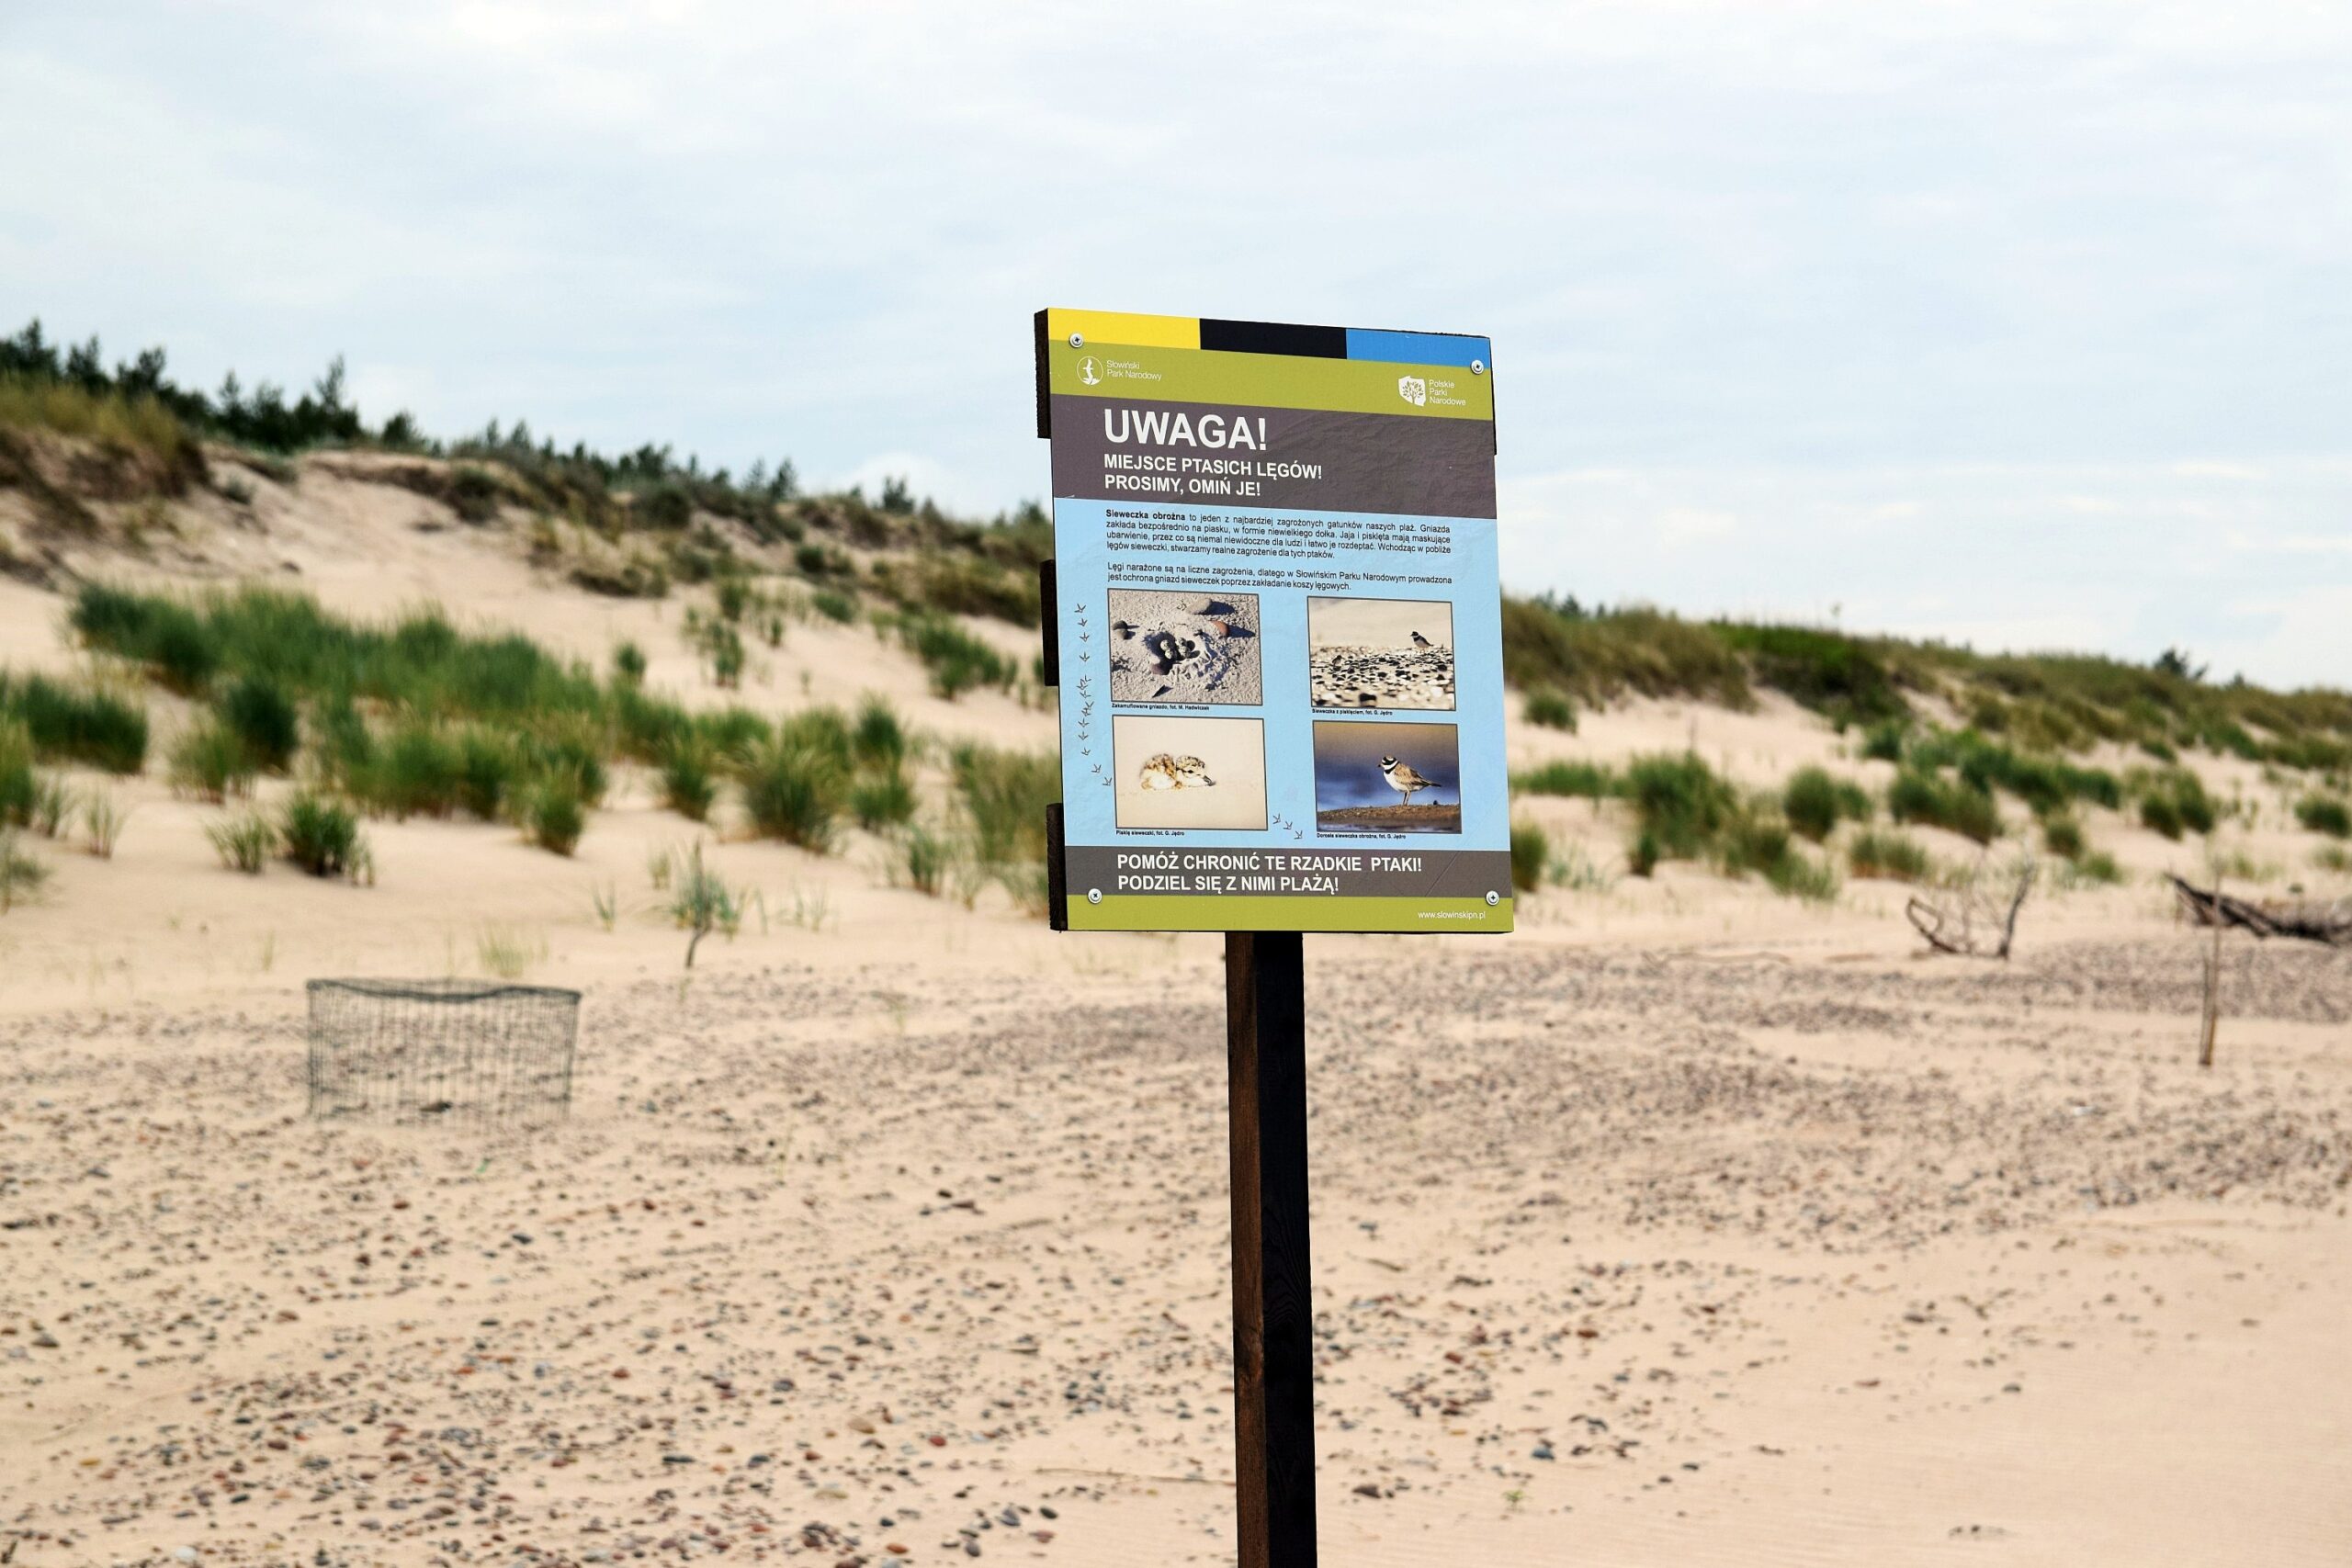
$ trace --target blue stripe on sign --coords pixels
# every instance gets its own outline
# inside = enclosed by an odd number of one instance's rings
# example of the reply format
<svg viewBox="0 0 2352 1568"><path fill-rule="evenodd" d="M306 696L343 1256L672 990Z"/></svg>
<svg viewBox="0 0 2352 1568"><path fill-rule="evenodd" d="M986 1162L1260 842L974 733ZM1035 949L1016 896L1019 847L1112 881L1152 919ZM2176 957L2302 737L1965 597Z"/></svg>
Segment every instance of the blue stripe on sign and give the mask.
<svg viewBox="0 0 2352 1568"><path fill-rule="evenodd" d="M1365 360L1423 365L1439 365L1468 367L1475 358L1492 366L1490 341L1482 337L1444 333L1356 329L1347 330L1347 357L1351 360Z"/></svg>

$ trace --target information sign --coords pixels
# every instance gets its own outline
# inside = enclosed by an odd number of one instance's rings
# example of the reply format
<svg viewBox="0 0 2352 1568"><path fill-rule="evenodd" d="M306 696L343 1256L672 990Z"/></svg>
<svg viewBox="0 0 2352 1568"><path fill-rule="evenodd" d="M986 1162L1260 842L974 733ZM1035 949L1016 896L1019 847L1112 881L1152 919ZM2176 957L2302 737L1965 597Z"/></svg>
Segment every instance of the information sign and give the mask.
<svg viewBox="0 0 2352 1568"><path fill-rule="evenodd" d="M1058 678L1064 791L1055 922L1073 930L1503 932L1512 928L1496 513L1493 366L1483 337L1048 310L1036 319L1040 434L1050 437L1055 542L1050 652Z"/></svg>

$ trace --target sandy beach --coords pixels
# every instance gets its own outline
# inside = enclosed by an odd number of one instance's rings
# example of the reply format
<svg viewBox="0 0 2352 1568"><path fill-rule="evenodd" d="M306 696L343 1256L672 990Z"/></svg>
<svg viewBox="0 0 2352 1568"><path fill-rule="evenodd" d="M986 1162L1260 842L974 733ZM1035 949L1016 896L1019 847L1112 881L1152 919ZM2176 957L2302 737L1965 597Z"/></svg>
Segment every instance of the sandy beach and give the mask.
<svg viewBox="0 0 2352 1568"><path fill-rule="evenodd" d="M574 1116L537 1137L316 1126L298 1115L302 1031L292 998L45 1011L11 1019L6 1061L0 1439L13 1455L0 1503L21 1562L420 1562L752 1559L1211 1562L1231 1549L1221 1027L1211 945L1196 941L976 942L918 965L844 955L850 935L810 937L799 959L594 988ZM2007 969L1923 965L1836 924L1783 945L1734 940L1628 950L1553 931L1506 944L1309 943L1321 1517L1326 1551L1347 1561L1555 1562L1565 1540L1616 1562L2223 1562L2258 1521L2267 1562L2330 1563L2347 1538L2346 1113L2352 973L2342 954L2235 947L2231 1048L2210 1075L2188 1064L2180 939L2154 934L2055 944ZM2175 1465L2184 1412L2199 1442L2188 1476Z"/></svg>

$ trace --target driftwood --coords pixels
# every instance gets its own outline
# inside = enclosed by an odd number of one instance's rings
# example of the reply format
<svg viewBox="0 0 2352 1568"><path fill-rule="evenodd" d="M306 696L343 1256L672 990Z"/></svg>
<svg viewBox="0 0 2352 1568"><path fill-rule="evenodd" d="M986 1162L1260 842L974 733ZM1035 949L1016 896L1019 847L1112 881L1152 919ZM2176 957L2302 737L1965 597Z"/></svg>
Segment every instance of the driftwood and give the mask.
<svg viewBox="0 0 2352 1568"><path fill-rule="evenodd" d="M2221 1010L2222 947L2225 926L2217 919L2211 925L2212 937L2204 957L2204 987L2199 1036L2199 1065L2201 1069L2211 1069L2215 1057L2219 1018ZM2217 909L2222 897L2218 882L2211 894Z"/></svg>
<svg viewBox="0 0 2352 1568"><path fill-rule="evenodd" d="M1913 896L1906 904L1906 917L1934 952L1958 956L1982 956L2006 960L2009 958L2018 917L2038 876L2039 863L2029 854L2017 863L2014 885L2005 889L1986 887L1986 864L1981 860L1963 885L1947 894Z"/></svg>
<svg viewBox="0 0 2352 1568"><path fill-rule="evenodd" d="M2352 898L2329 904L2312 901L2252 903L2212 890L2201 890L2175 874L2169 877L2183 912L2197 925L2244 929L2262 939L2278 936L2338 946L2352 945Z"/></svg>

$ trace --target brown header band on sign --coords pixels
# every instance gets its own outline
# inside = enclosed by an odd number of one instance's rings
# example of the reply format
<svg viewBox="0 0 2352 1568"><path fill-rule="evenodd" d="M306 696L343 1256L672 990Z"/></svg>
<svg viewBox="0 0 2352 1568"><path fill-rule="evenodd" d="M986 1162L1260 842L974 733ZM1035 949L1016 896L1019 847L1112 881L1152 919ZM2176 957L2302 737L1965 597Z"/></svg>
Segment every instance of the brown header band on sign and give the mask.
<svg viewBox="0 0 2352 1568"><path fill-rule="evenodd" d="M1287 510L1494 518L1497 507L1490 428L1485 423L1318 411L1065 396L1053 397L1053 493L1056 498L1267 507Z"/></svg>

